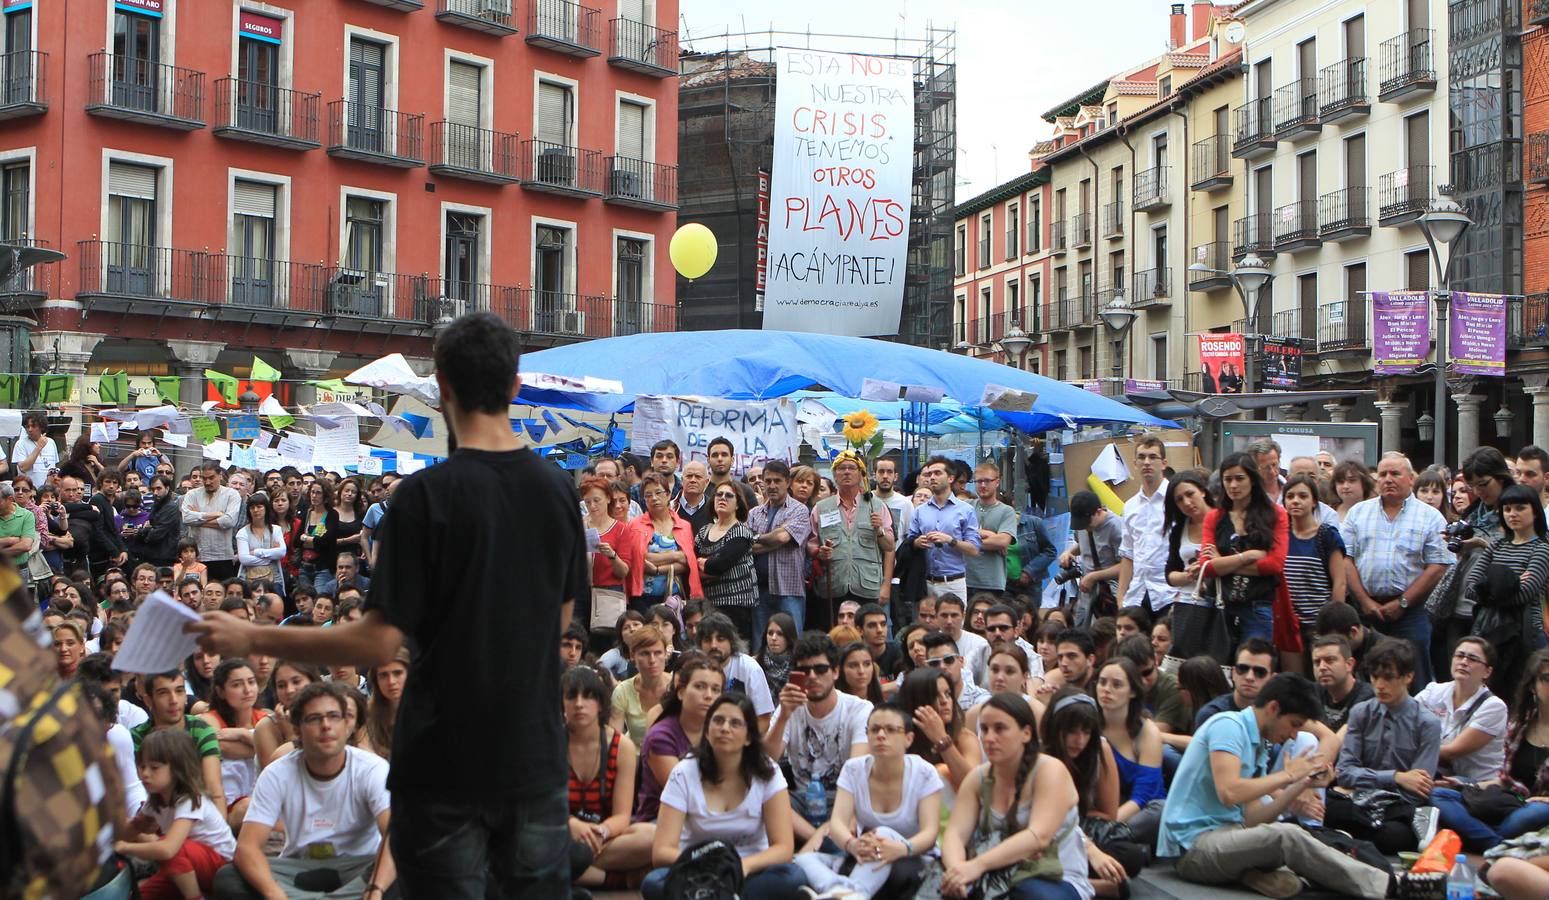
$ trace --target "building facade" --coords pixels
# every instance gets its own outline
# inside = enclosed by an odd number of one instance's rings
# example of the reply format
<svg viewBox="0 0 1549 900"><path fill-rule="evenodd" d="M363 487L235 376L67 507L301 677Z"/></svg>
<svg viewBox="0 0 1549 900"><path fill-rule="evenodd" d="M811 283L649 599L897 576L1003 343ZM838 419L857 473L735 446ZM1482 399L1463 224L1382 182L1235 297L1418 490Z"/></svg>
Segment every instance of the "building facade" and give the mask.
<svg viewBox="0 0 1549 900"><path fill-rule="evenodd" d="M1041 167L958 205L954 211L953 254L953 350L1041 374L1050 373L1047 289L1051 256L1048 243L1049 168ZM1024 352L1008 352L999 342L1014 329L1020 330L1032 342Z"/></svg>
<svg viewBox="0 0 1549 900"><path fill-rule="evenodd" d="M427 358L434 327L465 311L484 308L502 316L532 346L677 327L673 274L666 254L676 206L677 4L668 0L619 0L598 8L559 0L312 0L306 3L241 0L105 0L89 3L11 0L3 5L5 94L0 99L0 239L58 249L69 257L8 283L7 308L37 321L30 334L38 369L79 373L126 369L132 374L183 373L185 401L204 398L203 368L242 373L256 350L282 356L287 376L322 377L391 351Z"/></svg>

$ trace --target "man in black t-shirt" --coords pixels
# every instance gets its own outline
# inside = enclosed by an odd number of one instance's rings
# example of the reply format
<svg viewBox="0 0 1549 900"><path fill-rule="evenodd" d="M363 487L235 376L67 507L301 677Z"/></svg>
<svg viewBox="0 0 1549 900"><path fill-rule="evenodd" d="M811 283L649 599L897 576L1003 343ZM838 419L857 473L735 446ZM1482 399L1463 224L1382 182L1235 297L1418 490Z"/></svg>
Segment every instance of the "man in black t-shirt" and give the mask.
<svg viewBox="0 0 1549 900"><path fill-rule="evenodd" d="M1322 720L1332 730L1337 731L1344 725L1351 707L1375 695L1370 684L1355 677L1355 663L1349 642L1343 635L1331 634L1318 637L1313 643L1312 652L1313 668L1319 688L1318 693L1324 709Z"/></svg>
<svg viewBox="0 0 1549 900"><path fill-rule="evenodd" d="M505 897L570 897L567 773L555 642L569 624L574 601L589 588L589 564L577 495L564 472L518 445L508 418L508 406L520 387L518 338L500 318L482 311L458 318L438 335L435 348L436 380L453 450L450 458L401 482L380 533L377 563L363 619L329 628L260 628L220 612L188 628L201 634L201 644L231 657L255 652L320 664L381 665L391 660L405 640L411 656L408 684L400 702L388 786L392 794L391 845L403 896L482 900L490 876ZM496 766L456 765L466 755L469 722L480 722L480 754ZM510 561L517 547L523 558L518 589L512 591Z"/></svg>

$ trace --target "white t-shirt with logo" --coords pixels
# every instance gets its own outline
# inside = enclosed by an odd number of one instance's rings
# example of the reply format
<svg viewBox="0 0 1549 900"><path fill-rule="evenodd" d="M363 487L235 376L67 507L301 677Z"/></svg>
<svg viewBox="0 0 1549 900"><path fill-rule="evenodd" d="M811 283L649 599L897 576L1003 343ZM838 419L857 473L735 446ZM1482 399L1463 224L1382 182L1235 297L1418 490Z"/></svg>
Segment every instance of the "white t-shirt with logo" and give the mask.
<svg viewBox="0 0 1549 900"><path fill-rule="evenodd" d="M327 781L319 781L307 773L303 752L297 750L267 766L259 776L244 821L272 827L277 821L285 824L286 841L280 857L297 858L308 856L308 848L318 844L321 856L367 856L376 854L381 840L376 819L390 808L390 796L386 786L388 763L380 757L354 747L346 747L346 763L338 775Z"/></svg>
<svg viewBox="0 0 1549 900"><path fill-rule="evenodd" d="M1483 686L1459 708L1453 706L1453 685L1450 681L1429 684L1415 697L1421 706L1431 712L1441 723L1441 742L1445 744L1455 739L1467 728L1476 728L1489 736L1489 741L1480 749L1451 761L1452 772L1457 776L1477 781L1498 778L1505 759L1504 742L1509 717L1506 703Z"/></svg>
<svg viewBox="0 0 1549 900"><path fill-rule="evenodd" d="M842 692L835 688L836 704L825 717L819 718L812 716L807 706L797 707L788 718L770 726L783 728L786 758L789 762L793 780L791 793L793 806L800 813L805 813L805 791L810 780L817 779L824 785L826 799L831 807L841 769L850 758L853 744L867 744L866 725L873 708L871 703L859 697Z"/></svg>
<svg viewBox="0 0 1549 900"><path fill-rule="evenodd" d="M192 820L193 824L187 839L198 841L228 860L234 857L236 841L231 828L213 801L206 797L195 807L190 799L179 800L174 807L163 807L151 812L162 834L166 834L175 820L182 819Z"/></svg>

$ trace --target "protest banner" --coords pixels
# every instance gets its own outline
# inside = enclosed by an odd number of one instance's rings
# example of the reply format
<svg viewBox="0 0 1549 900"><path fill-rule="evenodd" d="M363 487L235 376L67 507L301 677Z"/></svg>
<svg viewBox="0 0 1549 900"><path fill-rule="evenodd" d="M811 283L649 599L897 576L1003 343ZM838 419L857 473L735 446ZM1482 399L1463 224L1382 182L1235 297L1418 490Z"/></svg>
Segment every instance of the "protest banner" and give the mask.
<svg viewBox="0 0 1549 900"><path fill-rule="evenodd" d="M906 270L911 191L914 92L912 60L791 48L776 48L776 102L763 325L767 329L864 336L897 334Z"/></svg>
<svg viewBox="0 0 1549 900"><path fill-rule="evenodd" d="M710 442L718 436L732 441L734 452L733 472L741 475L750 466L775 458L794 465L801 439L797 425L795 404L787 399L748 401L643 395L635 401L631 439L631 451L649 458L652 444L664 439L673 440L681 450L683 462L707 459Z"/></svg>
<svg viewBox="0 0 1549 900"><path fill-rule="evenodd" d="M1505 332L1506 298L1500 295L1452 292L1449 322L1449 353L1453 370L1463 374L1503 376L1505 368Z"/></svg>
<svg viewBox="0 0 1549 900"><path fill-rule="evenodd" d="M1424 291L1378 291L1371 294L1373 321L1372 347L1373 353L1373 374L1394 375L1411 374L1425 361L1431 341L1430 328L1429 293Z"/></svg>
<svg viewBox="0 0 1549 900"><path fill-rule="evenodd" d="M1243 374L1245 367L1243 334L1237 333L1207 333L1199 335L1199 347L1203 385L1202 392L1213 394L1240 394L1243 390Z"/></svg>

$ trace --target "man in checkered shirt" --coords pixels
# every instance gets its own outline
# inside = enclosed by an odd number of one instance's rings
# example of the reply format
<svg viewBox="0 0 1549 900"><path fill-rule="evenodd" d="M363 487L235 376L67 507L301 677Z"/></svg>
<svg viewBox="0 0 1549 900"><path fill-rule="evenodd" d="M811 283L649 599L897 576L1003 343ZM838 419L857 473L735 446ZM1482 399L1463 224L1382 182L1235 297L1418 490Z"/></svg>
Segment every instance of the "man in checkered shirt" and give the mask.
<svg viewBox="0 0 1549 900"><path fill-rule="evenodd" d="M753 641L755 651L761 647L770 616L778 612L786 612L794 618L797 634L803 630L805 615L805 546L811 526L810 509L789 495L790 467L782 460L771 460L764 465L763 480L766 503L750 510L747 526L757 535L753 549L761 596L755 609Z"/></svg>

